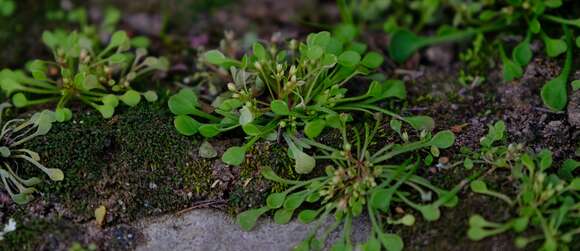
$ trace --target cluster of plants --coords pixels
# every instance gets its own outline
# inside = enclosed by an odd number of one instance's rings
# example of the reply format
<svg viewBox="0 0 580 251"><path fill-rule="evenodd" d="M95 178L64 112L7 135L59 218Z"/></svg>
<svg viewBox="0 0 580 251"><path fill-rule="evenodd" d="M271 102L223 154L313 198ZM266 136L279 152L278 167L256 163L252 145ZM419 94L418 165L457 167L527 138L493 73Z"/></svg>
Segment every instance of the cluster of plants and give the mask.
<svg viewBox="0 0 580 251"><path fill-rule="evenodd" d="M459 185L451 190L441 189L416 173L423 165L424 152L438 153L440 149L445 149L453 145L456 136L450 131L441 131L434 135L424 130L419 133L417 140L411 140L407 133L401 130L401 120L391 120L387 133L396 135L400 138L387 143L377 149L375 138L383 120L378 118L374 126L365 125L361 133L357 127L347 128L348 115L341 113L339 130L342 136L342 144L337 148L308 139L300 139L299 143L316 149L316 159L325 160L328 164L324 169L324 175L306 180L290 180L279 177L270 167L262 168L262 175L268 180L287 185L287 189L281 192L272 193L267 197L266 206L246 211L238 215L237 221L243 229L250 230L260 216L270 211L274 211L274 221L279 224L286 224L296 214L299 221L306 224L314 222L316 227L309 231L308 237L294 248L294 250L323 250L329 233L342 226L343 230L340 237L332 246L332 250L352 250L356 247L362 250L402 250L404 246L402 239L396 234L386 232L387 225L413 225L415 221L413 214L397 215L393 212L394 205L405 205L419 212L426 221L434 221L440 218L440 207L454 207L458 201L456 194L461 186ZM372 230L364 244L351 241L352 223L355 217L368 217L372 225ZM321 226L327 222L331 218L335 222L324 230L321 236L317 235ZM307 203L306 209L297 212L302 205Z"/></svg>
<svg viewBox="0 0 580 251"><path fill-rule="evenodd" d="M580 178L575 177L571 174L578 165L577 161L567 160L559 170L554 170L552 154L549 150L543 150L536 154L527 152L522 144L503 144L506 138L505 131L505 124L500 121L489 126L489 133L481 139L481 149L477 151L463 150L467 156L462 164L467 168L471 168L475 165L482 165L490 168L481 176L469 184L472 192L496 198L504 202L515 209L516 214L513 218L503 222L496 222L488 220L477 214L472 215L469 220L469 227L467 235L470 239L476 241L509 231L515 232L518 236L515 240L515 245L519 248L525 248L529 245L535 245L542 250L550 251L561 250L571 250L578 247L574 242L580 234ZM486 176L501 171L510 173L517 190L515 195L511 196L490 189L485 181ZM532 244L541 241L541 245Z"/></svg>
<svg viewBox="0 0 580 251"><path fill-rule="evenodd" d="M13 104L18 108L41 105L48 103L56 103L55 111L57 120L61 122L71 119L73 113L67 106L71 100L80 101L99 111L104 118L110 118L120 102L130 106L134 106L139 103L143 96L149 102L157 101L157 94L153 91L139 92L133 88L132 83L155 71L166 71L169 65L167 59L148 56L146 48L137 48L133 50L131 40L125 31L118 31L113 34L108 44L103 49L95 39L78 32L66 32L58 30L53 32L45 31L42 36L42 41L51 50L54 57L52 61L42 60L33 60L26 65L26 70L19 70L3 69L0 73L0 87L6 96L10 97Z"/></svg>
<svg viewBox="0 0 580 251"><path fill-rule="evenodd" d="M473 47L461 55L470 69L477 69L479 65L488 64L481 54L494 53L501 62L504 80L511 81L522 77L526 66L530 63L533 57L532 44L535 39L541 41L545 55L549 58L564 57L564 62L560 74L546 83L542 88L540 94L545 106L553 110L559 111L564 109L568 101L569 83L575 91L579 81L570 83L569 79L572 68L574 47L580 46L580 37L574 37L574 31L580 28L580 18L560 15L565 8L574 8L574 1L558 0L469 1L414 0L409 2L395 1L365 1L370 5L383 7L378 9L389 18L384 23L383 29L390 35L390 42L387 48L391 59L398 63L403 63L420 49L437 44L446 43L455 43L475 37ZM361 29L366 22L373 24L372 20L357 19L356 16L366 16L364 10L357 5L358 1L338 0L343 21L342 29L346 26L352 29ZM435 34L424 36L417 34L426 31L425 27L437 30ZM507 37L520 37L517 43L508 42ZM463 72L462 81L474 78Z"/></svg>
<svg viewBox="0 0 580 251"><path fill-rule="evenodd" d="M2 126L0 133L0 158L1 162L0 171L0 178L2 181L2 186L8 193L15 203L22 204L28 203L32 199L36 189L33 187L42 181L38 177L22 178L18 175L18 171L31 165L38 168L43 172L53 181L63 181L64 175L60 169L48 168L41 164L39 154L31 150L24 148L23 144L38 136L45 135L51 129L52 125L56 120L54 112L45 110L34 114L30 119L14 119L6 121L2 121L2 116L5 109L11 106L8 102L0 105L0 126Z"/></svg>
<svg viewBox="0 0 580 251"><path fill-rule="evenodd" d="M301 173L308 173L315 167L315 160L304 152L304 146L298 142L302 134L311 139L316 138L326 128L338 128L340 112L382 113L407 123L417 129L428 129L434 127L432 119L425 116L417 116L403 117L378 105L390 99L404 99L406 95L404 83L398 80L386 80L382 74L372 74L383 62L383 57L377 52L366 52L366 45L340 39L327 32L321 32L307 36L306 43L300 43L294 40L280 46L273 44L266 47L260 43L255 43L252 48L252 52L245 55L240 59L228 58L222 52L215 50L207 51L204 57L207 63L229 70L231 82L227 84L227 90L209 104L201 101L192 89L183 89L169 100L169 108L175 115L175 125L178 131L185 135L193 135L198 133L205 137L210 138L235 129L241 129L249 138L243 145L231 147L222 156L223 162L233 165L240 165L244 160L246 151L259 139L282 140L287 143L290 155L296 162L296 172ZM363 94L353 95L348 92L347 85L355 81L368 84Z"/></svg>
<svg viewBox="0 0 580 251"><path fill-rule="evenodd" d="M468 183L473 192L499 198L515 210L516 217L504 222L494 222L477 215L470 217L467 237L476 241L508 231L517 232L516 245L521 248L542 240L541 250L570 250L580 234L580 179L573 175L580 163L568 159L559 170L554 170L551 151L532 153L521 144L506 144L505 125L502 121L492 124L477 150L461 148L462 161L451 165L471 169L475 166L486 167L449 189L440 188L420 175L422 169L432 165L442 149L451 148L456 136L449 130L433 132L435 126L432 117L402 114L399 105L407 98L404 81L386 78L380 69L385 60L381 53L368 50L367 45L356 40L361 30L382 18L384 13L391 13L381 26L390 36L390 44L385 49L394 62L403 63L419 50L435 44L461 41L474 37L472 47L462 54L465 61L473 60L475 69L484 61L480 54L488 53L490 48L496 48L503 67L503 77L507 82L520 78L533 57L533 39L540 39L548 58L565 57L562 70L558 76L544 84L540 94L546 106L554 110L563 110L567 104L568 82L572 70L574 46L580 46L580 37L574 37L574 30L580 27L580 20L557 14L572 1L556 0L460 1L456 0L369 1L337 0L343 22L331 32L324 31L310 34L303 40L256 42L245 53L232 53L224 49L204 51L200 59L208 71L196 76L209 78L214 73L225 79L222 88L213 88L211 98L200 95L194 88L183 88L168 99L168 108L174 115L174 126L179 133L188 136L200 135L206 139L238 133L244 136L243 144L228 147L220 157L226 165L241 166L248 152L259 140L274 141L286 148L299 178L291 179L275 173L272 167L261 167L261 175L267 180L281 185L281 190L268 195L264 206L247 210L238 215L237 222L244 230L251 230L261 216L272 213L275 223L286 224L295 216L302 223L314 223L314 227L294 250L324 250L330 233L342 227L341 236L332 245L332 250L403 250L404 244L401 237L391 231L394 225L413 226L419 214L426 222L440 219L442 207L454 207L459 201L457 194ZM32 60L22 69L4 69L0 71L0 89L9 102L0 105L0 175L3 188L17 204L29 203L37 191L34 187L42 181L39 177L21 178L35 172L27 169L35 166L52 181L62 181L65 174L59 169L47 168L40 163L40 155L23 145L31 139L48 133L53 123L71 121L74 104L81 103L100 112L103 118L111 118L120 103L132 107L144 100L155 102L159 99L154 91L140 89L137 85L156 72L168 71L169 61L163 57L148 56L148 40L143 37L131 37L124 31L115 31L121 15L117 9L109 8L101 24L90 25L85 8L46 14L49 19L64 20L80 24L80 32L48 31L43 33L42 40L54 58L48 60ZM504 170L510 172L517 191L516 195L502 194L486 187L485 176ZM351 239L353 219L367 216L372 229L364 242L356 243ZM4 122L1 118L6 107L24 108L33 106L52 109L38 112L26 119L20 117ZM206 140L200 147L200 157L214 158L219 153ZM332 131L341 135L338 143L321 143L319 136ZM0 15L9 16L15 4L9 0L0 0ZM107 209L102 205L95 211L97 222L103 222ZM433 36L417 35L434 26L440 27ZM393 209L399 206L412 209L402 215ZM518 31L516 44L504 38L514 35ZM107 43L103 44L101 34L110 34Z"/></svg>

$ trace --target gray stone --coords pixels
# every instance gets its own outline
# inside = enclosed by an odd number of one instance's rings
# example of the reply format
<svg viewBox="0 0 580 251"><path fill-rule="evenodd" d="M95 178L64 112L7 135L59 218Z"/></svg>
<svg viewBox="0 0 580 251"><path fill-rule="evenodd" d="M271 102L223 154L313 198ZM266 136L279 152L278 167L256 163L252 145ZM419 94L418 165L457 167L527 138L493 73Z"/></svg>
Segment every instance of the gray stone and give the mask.
<svg viewBox="0 0 580 251"><path fill-rule="evenodd" d="M142 230L146 240L136 248L140 251L157 251L164 250L179 251L183 250L194 251L209 251L213 250L230 251L256 251L289 250L305 238L313 228L315 224L305 225L294 220L285 225L277 225L270 219L266 217L260 219L256 227L251 231L245 232L236 224L234 218L222 212L209 209L201 209L191 211L179 216L169 215L158 218L145 220L135 225ZM370 230L366 217L361 217L353 222L353 234L351 238L356 242L365 241ZM339 238L340 233L338 229L330 235L327 244ZM323 224L328 227L332 222L329 220ZM321 228L320 233L325 229Z"/></svg>

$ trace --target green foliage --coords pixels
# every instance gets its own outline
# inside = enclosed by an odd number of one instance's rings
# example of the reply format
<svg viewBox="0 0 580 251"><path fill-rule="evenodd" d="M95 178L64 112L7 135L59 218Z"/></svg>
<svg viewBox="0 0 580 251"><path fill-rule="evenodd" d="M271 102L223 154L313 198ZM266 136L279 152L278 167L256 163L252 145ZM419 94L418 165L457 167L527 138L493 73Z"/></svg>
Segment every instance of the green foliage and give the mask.
<svg viewBox="0 0 580 251"><path fill-rule="evenodd" d="M0 0L0 17L8 17L12 15L16 8L16 3L12 0Z"/></svg>
<svg viewBox="0 0 580 251"><path fill-rule="evenodd" d="M353 128L353 133L347 133L346 124L346 116L341 116L339 128L343 137L342 149L338 149L305 138L296 140L299 144L316 148L318 153L314 158L331 160L330 164L325 169L325 175L305 180L292 180L281 178L269 167L262 168L262 174L266 179L288 185L286 190L270 194L266 201L266 206L246 211L238 215L237 221L244 230L251 230L259 217L269 211L273 211L275 221L285 225L295 214L302 223L315 223L316 228L312 229L307 238L295 247L295 250L321 250L330 232L343 224L344 230L337 242L333 244L333 250L352 250L356 246L361 250L380 250L381 246L387 250L403 250L404 243L398 235L384 232L387 224L401 224L409 226L414 224L415 217L409 214L399 218L386 217L381 214L391 212L393 203L404 204L420 213L426 221L436 221L440 216L440 207L452 207L459 201L456 195L460 185L449 191L434 186L427 180L416 174L420 164L421 149L438 148L448 148L454 143L455 137L449 130L432 135L424 130L417 141L386 142L379 150L371 150L371 145L380 125L379 120L372 129L366 124L362 138L357 128ZM351 243L351 225L353 219L363 215L368 216L372 225L372 230L365 243ZM316 233L329 216L338 221L326 229L321 236ZM301 210L302 205L308 205L308 209Z"/></svg>
<svg viewBox="0 0 580 251"><path fill-rule="evenodd" d="M567 86L573 60L574 36L571 29L580 29L580 19L569 19L560 13L567 8L573 8L573 1L549 0L505 1L450 1L428 0L402 1L347 1L343 0L338 2L344 23L356 28L355 24L376 20L380 15L372 15L367 19L363 17L368 11L361 10L359 4L377 6L380 12L388 13L389 19L385 22L384 29L390 36L390 43L388 49L391 59L398 63L403 63L420 49L435 44L457 42L473 37L480 39L462 58L468 65L467 69L477 69L487 64L477 53L487 53L481 50L483 43L498 45L500 50L495 55L499 57L503 66L503 76L506 81L516 80L523 76L525 68L534 56L530 46L534 38L542 41L547 57L553 58L566 55L565 64L559 76L545 84L540 93L545 106L556 111L563 110L567 103ZM504 48L509 45L503 40L506 35L523 37L507 54ZM435 34L428 36L417 35L428 24L439 29ZM477 81L473 76L482 74L462 72L460 79L462 83ZM487 38L482 42L483 37Z"/></svg>
<svg viewBox="0 0 580 251"><path fill-rule="evenodd" d="M481 149L477 152L471 152L463 149L464 153L468 151L470 155L463 163L466 168L471 168L475 164L479 164L492 167L478 179L471 182L470 187L472 192L494 197L503 201L510 206L516 208L517 216L503 223L490 222L479 215L472 215L469 221L468 237L476 241L508 231L512 231L522 234L526 229L534 227L542 230L542 234L536 235L523 235L518 237L515 244L520 248L526 247L529 243L544 240L541 250L567 250L573 240L580 232L577 227L580 223L579 211L580 207L580 196L577 192L580 181L570 174L577 166L572 160L566 161L560 176L548 173L552 163L552 152L545 150L533 155L523 152L523 146L511 144L507 146L501 144L505 139L505 124L501 121L489 126L489 133L481 139ZM490 190L484 180L486 174L493 172L497 168L510 170L518 189L516 197L511 197L496 191Z"/></svg>
<svg viewBox="0 0 580 251"><path fill-rule="evenodd" d="M433 127L433 120L425 116L411 117L402 117L378 106L379 102L395 98L404 99L406 95L405 87L402 81L393 80L377 81L365 77L376 70L383 62L382 56L375 52L365 53L366 46L332 36L328 31L308 35L305 43L298 43L293 40L281 49L275 45L265 46L259 43L253 45L251 54L244 55L240 60L226 57L221 51L212 50L205 53L205 62L230 70L232 82L227 84L228 90L220 95L212 104L212 108L208 109L192 90L184 89L169 99L170 110L176 115L175 124L178 131L185 135L193 135L199 132L203 137L214 137L229 130L240 129L249 137L244 146L234 146L225 152L222 159L226 164L239 165L244 161L245 153L258 139L282 139L288 144L288 153L296 161L295 165L297 173L309 173L315 165L315 160L305 152L305 146L298 143L300 134L310 138L315 138L327 128L337 128L339 119L339 113L345 111L372 113L380 112L406 122L418 129L428 129ZM345 84L354 82L369 83L365 94L354 96L348 94Z"/></svg>
<svg viewBox="0 0 580 251"><path fill-rule="evenodd" d="M0 158L2 162L2 167L0 167L0 176L3 187L8 193L14 202L18 204L25 204L32 200L32 196L37 190L33 187L41 182L40 178L35 177L24 179L19 176L16 172L20 170L24 163L28 162L42 171L53 181L63 181L64 175L60 169L52 168L47 168L41 163L39 154L23 147L23 144L38 136L44 135L49 132L55 119L54 113L49 111L44 111L34 114L29 120L21 119L15 119L2 123L1 118L5 108L10 107L10 104L4 103L0 105L0 123L2 127L0 134Z"/></svg>
<svg viewBox="0 0 580 251"><path fill-rule="evenodd" d="M472 188L474 192L496 197L517 208L517 216L503 223L491 222L478 215L473 215L469 221L468 237L473 240L479 240L508 231L513 231L517 233L523 233L526 229L534 227L541 230L541 234L529 236L523 235L518 237L515 244L520 248L524 248L532 242L542 241L541 250L551 251L560 250L568 250L580 233L578 227L580 223L580 196L578 192L580 188L580 179L565 180L555 174L549 174L549 170L552 165L551 152L545 150L536 155L523 154L512 168L512 175L520 188L514 199L503 194L487 190L483 182L472 183Z"/></svg>
<svg viewBox="0 0 580 251"><path fill-rule="evenodd" d="M165 71L168 67L168 61L164 58L148 57L146 49L141 48L131 51L131 40L124 31L115 32L107 46L101 49L94 41L84 35L74 32L67 34L61 31L50 32L46 31L42 37L43 42L52 50L54 61L35 60L26 65L26 69L30 75L21 70L15 70L5 69L0 72L0 86L6 95L10 96L15 107L24 107L56 102L57 120L62 121L70 119L72 114L67 107L68 102L75 99L81 101L97 110L106 118L111 117L120 101L130 106L136 105L140 100L143 94L148 101L156 101L156 95L149 92L140 93L132 89L131 83L156 70Z"/></svg>

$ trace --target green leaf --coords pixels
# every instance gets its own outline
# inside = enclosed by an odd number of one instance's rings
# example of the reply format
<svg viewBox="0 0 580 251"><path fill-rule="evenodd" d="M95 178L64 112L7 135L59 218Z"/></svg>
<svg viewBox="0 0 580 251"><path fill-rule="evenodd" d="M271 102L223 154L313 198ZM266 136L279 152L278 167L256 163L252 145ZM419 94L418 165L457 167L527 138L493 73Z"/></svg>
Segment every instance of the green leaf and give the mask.
<svg viewBox="0 0 580 251"><path fill-rule="evenodd" d="M563 39L555 39L551 38L544 34L542 37L546 48L546 54L550 57L556 57L560 55L565 52L568 48L567 44L566 43Z"/></svg>
<svg viewBox="0 0 580 251"><path fill-rule="evenodd" d="M254 118L254 116L253 114L248 106L245 106L240 109L240 111L239 124L243 126L252 122L253 122Z"/></svg>
<svg viewBox="0 0 580 251"><path fill-rule="evenodd" d="M269 210L270 209L263 207L265 208L261 208L248 210L239 214L236 221L241 227L242 229L246 231L250 231L255 225L259 217L263 214Z"/></svg>
<svg viewBox="0 0 580 251"><path fill-rule="evenodd" d="M33 76L34 79L43 81L48 79L46 75L47 70L47 66L46 65L43 61L39 60L35 60L28 64L27 67L29 71L30 71Z"/></svg>
<svg viewBox="0 0 580 251"><path fill-rule="evenodd" d="M523 76L523 71L522 67L518 64L517 64L507 58L507 57L502 59L503 69L503 77L505 81L511 81L515 79L517 79Z"/></svg>
<svg viewBox="0 0 580 251"><path fill-rule="evenodd" d="M358 31L357 27L352 24L344 23L337 25L333 32L336 38L338 38L341 42L346 43L348 43L354 40L358 35Z"/></svg>
<svg viewBox="0 0 580 251"><path fill-rule="evenodd" d="M278 224L286 224L291 220L294 210L290 210L282 208L276 211L274 215L274 222Z"/></svg>
<svg viewBox="0 0 580 251"><path fill-rule="evenodd" d="M549 81L542 87L541 94L542 99L545 105L549 108L553 110L559 111L564 109L567 103L566 78L560 76L564 75L561 75Z"/></svg>
<svg viewBox="0 0 580 251"><path fill-rule="evenodd" d="M374 52L370 52L366 54L362 60L362 65L363 65L371 69L375 69L381 66L384 60L381 54Z"/></svg>
<svg viewBox="0 0 580 251"><path fill-rule="evenodd" d="M473 161L469 158L466 158L463 163L464 167L468 170L472 169L474 165Z"/></svg>
<svg viewBox="0 0 580 251"><path fill-rule="evenodd" d="M318 137L325 127L326 125L325 121L321 119L317 119L315 120L306 122L305 129L304 127L304 132L306 136L312 139Z"/></svg>
<svg viewBox="0 0 580 251"><path fill-rule="evenodd" d="M290 195L286 198L286 199L283 205L284 208L290 210L294 210L300 207L304 201L306 196L300 193L295 193Z"/></svg>
<svg viewBox="0 0 580 251"><path fill-rule="evenodd" d="M392 191L385 189L375 189L372 193L369 202L372 207L376 209L380 209L384 211L388 210L393 193Z"/></svg>
<svg viewBox="0 0 580 251"><path fill-rule="evenodd" d="M70 120L72 117L72 112L70 109L66 108L57 108L55 111L55 117L58 122L62 122Z"/></svg>
<svg viewBox="0 0 580 251"><path fill-rule="evenodd" d="M316 218L318 214L319 213L315 210L304 210L300 212L298 216L299 221L304 224L308 224L314 221Z"/></svg>
<svg viewBox="0 0 580 251"><path fill-rule="evenodd" d="M127 56L121 53L117 53L115 54L114 54L108 58L110 64L121 64L127 61L128 60Z"/></svg>
<svg viewBox="0 0 580 251"><path fill-rule="evenodd" d="M387 80L383 82L375 81L371 82L371 84L367 92L367 95L377 98L381 100L386 99L391 97L395 97L401 99L406 99L406 88L404 82L400 80Z"/></svg>
<svg viewBox="0 0 580 251"><path fill-rule="evenodd" d="M12 103L13 103L15 107L19 108L24 107L29 105L29 101L26 96L22 93L16 93L16 94L12 96Z"/></svg>
<svg viewBox="0 0 580 251"><path fill-rule="evenodd" d="M120 47L124 45L129 44L130 42L129 38L126 32L122 31L117 31L112 35L111 40L109 44L109 47Z"/></svg>
<svg viewBox="0 0 580 251"><path fill-rule="evenodd" d="M431 139L430 144L439 148L444 149L451 147L454 144L455 140L455 136L452 131L446 130L444 131L439 132Z"/></svg>
<svg viewBox="0 0 580 251"><path fill-rule="evenodd" d="M185 88L179 91L179 93L170 97L168 103L171 112L175 114L175 115L179 115L196 114L198 110L197 108L199 105L197 96L192 89Z"/></svg>
<svg viewBox="0 0 580 251"><path fill-rule="evenodd" d="M214 158L217 156L217 152L213 146L207 141L203 141L199 148L199 153L200 157L205 158Z"/></svg>
<svg viewBox="0 0 580 251"><path fill-rule="evenodd" d="M215 137L216 136L221 132L217 124L202 124L198 129L201 135L207 138Z"/></svg>
<svg viewBox="0 0 580 251"><path fill-rule="evenodd" d="M271 209L275 209L280 208L283 204L286 198L286 194L284 193L272 193L267 197L266 202L267 206Z"/></svg>
<svg viewBox="0 0 580 251"><path fill-rule="evenodd" d="M148 102L154 102L158 100L158 96L156 92L154 91L147 91L143 93L143 95Z"/></svg>
<svg viewBox="0 0 580 251"><path fill-rule="evenodd" d="M471 190L476 193L484 193L488 192L487 186L486 185L483 181L479 180L475 180L471 182L470 185Z"/></svg>
<svg viewBox="0 0 580 251"><path fill-rule="evenodd" d="M292 155L295 161L295 171L300 174L307 174L311 172L315 166L315 159L311 156L303 152L296 148L292 150Z"/></svg>
<svg viewBox="0 0 580 251"><path fill-rule="evenodd" d="M102 105L100 106L96 106L96 109L100 112L104 119L105 118L111 118L114 113L114 109L116 108L106 105Z"/></svg>
<svg viewBox="0 0 580 251"><path fill-rule="evenodd" d="M133 90L129 90L119 97L123 103L124 103L129 106L133 107L139 103L141 98L141 97L140 93Z"/></svg>
<svg viewBox="0 0 580 251"><path fill-rule="evenodd" d="M410 124L414 129L419 130L431 130L434 128L435 124L434 120L431 117L427 116L414 116L412 117L406 117L405 116L404 121Z"/></svg>
<svg viewBox="0 0 580 251"><path fill-rule="evenodd" d="M238 108L242 106L243 103L240 100L236 99L226 99L228 100L224 100L220 105L219 103L219 109L225 111L231 111Z"/></svg>
<svg viewBox="0 0 580 251"><path fill-rule="evenodd" d="M399 251L403 250L404 246L404 243L400 236L395 234L383 233L379 233L379 238L384 248L389 251Z"/></svg>
<svg viewBox="0 0 580 251"><path fill-rule="evenodd" d="M514 61L520 65L520 66L524 66L528 64L531 60L532 58L532 50L531 50L529 41L526 38L525 40L521 42L514 48L512 57Z"/></svg>
<svg viewBox="0 0 580 251"><path fill-rule="evenodd" d="M440 218L440 212L439 207L438 207L434 205L428 205L424 206L418 207L424 219L428 221L434 221Z"/></svg>
<svg viewBox="0 0 580 251"><path fill-rule="evenodd" d="M224 153L222 157L222 161L227 164L230 165L238 166L244 161L246 153L246 149L242 147L236 146L227 149Z"/></svg>
<svg viewBox="0 0 580 251"><path fill-rule="evenodd" d="M388 49L389 54L394 61L398 63L402 63L412 56L416 51L422 47L421 42L422 38L416 35L412 32L408 30L404 29L399 29L392 33L390 39L390 43Z"/></svg>
<svg viewBox="0 0 580 251"><path fill-rule="evenodd" d="M312 46L308 46L306 53L307 58L314 61L320 59L322 56L324 52L323 48L319 46L313 45Z"/></svg>
<svg viewBox="0 0 580 251"><path fill-rule="evenodd" d="M216 50L211 50L207 52L204 55L205 60L211 64L218 65L220 65L224 63L227 59L220 51Z"/></svg>
<svg viewBox="0 0 580 251"><path fill-rule="evenodd" d="M541 31L541 25L539 21L535 18L533 18L529 23L529 29L532 33L537 34Z"/></svg>
<svg viewBox="0 0 580 251"><path fill-rule="evenodd" d="M570 183L569 188L576 191L580 191L580 178L574 178Z"/></svg>
<svg viewBox="0 0 580 251"><path fill-rule="evenodd" d="M290 111L286 102L282 100L273 100L270 105L273 112L277 115L285 116L290 114Z"/></svg>
<svg viewBox="0 0 580 251"><path fill-rule="evenodd" d="M250 136L257 136L261 134L262 134L262 128L252 123L248 123L250 124L243 125L242 128L245 133Z"/></svg>
<svg viewBox="0 0 580 251"><path fill-rule="evenodd" d="M263 45L262 46L259 42L255 42L252 47L253 49L254 56L260 60L267 60L268 56L267 57L267 52ZM220 63L216 63L214 64L218 64Z"/></svg>
<svg viewBox="0 0 580 251"><path fill-rule="evenodd" d="M580 80L575 80L571 82L571 84L573 91L576 91L580 89Z"/></svg>
<svg viewBox="0 0 580 251"><path fill-rule="evenodd" d="M360 54L354 51L344 51L338 58L338 64L343 66L353 68L351 67L356 67L359 63L361 59L361 58Z"/></svg>

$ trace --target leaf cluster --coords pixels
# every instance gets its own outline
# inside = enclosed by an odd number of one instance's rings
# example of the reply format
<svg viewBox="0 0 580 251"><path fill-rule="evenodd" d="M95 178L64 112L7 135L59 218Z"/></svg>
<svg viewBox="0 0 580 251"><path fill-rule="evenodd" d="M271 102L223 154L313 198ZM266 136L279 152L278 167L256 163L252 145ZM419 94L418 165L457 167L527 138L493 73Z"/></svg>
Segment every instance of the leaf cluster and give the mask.
<svg viewBox="0 0 580 251"><path fill-rule="evenodd" d="M420 165L420 150L432 148L444 149L453 145L455 137L451 131L443 131L433 135L424 131L416 141L389 142L378 150L371 150L370 145L376 134L379 122L372 128L366 126L362 136L356 128L349 139L344 119L340 129L343 136L342 148L338 149L307 139L300 140L300 144L305 144L316 148L318 153L315 158L328 160L332 163L325 168L325 175L305 180L290 180L279 177L268 166L262 170L262 175L269 180L288 185L288 190L268 195L266 206L246 211L238 215L237 221L244 230L251 230L260 216L270 211L274 212L274 221L280 224L287 224L295 214L299 221L306 224L314 222L316 227L311 231L306 239L296 246L293 250L323 250L328 234L340 226L344 229L339 240L332 244L332 250L358 250L403 250L404 243L398 235L385 232L385 225L403 225L410 226L415 223L415 215L407 214L401 217L393 217L392 210L393 204L403 204L417 211L426 221L436 221L440 216L440 207L454 207L458 201L456 194L460 186L449 191L437 187L415 173ZM373 227L365 243L352 243L350 238L352 220L363 215L368 216ZM335 223L325 229L322 235L317 235L318 231L328 218L334 218ZM299 210L302 205L308 205L309 209ZM391 130L396 131L400 129L396 127Z"/></svg>
<svg viewBox="0 0 580 251"><path fill-rule="evenodd" d="M404 99L406 95L404 82L396 80L387 80L380 74L372 74L383 64L383 58L379 53L366 51L366 45L353 42L342 36L333 36L328 31L308 35L305 42L290 41L280 48L275 44L267 46L255 42L251 52L239 59L226 57L223 53L217 50L212 50L205 53L205 60L210 64L229 70L232 82L227 84L228 90L211 103L211 106L206 104L190 89L183 89L169 100L169 108L176 116L174 123L178 131L185 135L200 134L208 139L222 133L240 128L248 137L245 145L228 148L221 158L226 164L239 165L244 161L246 151L259 139L283 140L287 143L289 155L296 161L296 172L307 173L316 165L314 159L303 151L305 147L296 141L303 136L313 140L327 128L338 128L340 124L340 113L345 112L382 113L405 122L418 129L426 129L434 127L432 119L424 116L410 117L403 117L379 106L381 102L394 99ZM351 82L364 83L365 94L351 95L345 86Z"/></svg>
<svg viewBox="0 0 580 251"><path fill-rule="evenodd" d="M30 119L13 119L3 123L1 116L5 108L12 106L6 102L0 105L0 124L3 128L0 132L0 161L2 162L0 168L0 178L2 181L2 186L8 193L14 202L18 204L24 204L29 202L36 190L33 186L40 183L41 179L34 177L23 179L17 173L18 170L23 168L28 163L36 167L46 174L52 181L60 181L64 179L64 173L59 169L46 167L40 163L40 158L39 154L23 147L23 144L37 136L45 135L52 128L52 123L56 121L54 112L45 110L34 114Z"/></svg>
<svg viewBox="0 0 580 251"><path fill-rule="evenodd" d="M33 106L48 103L56 103L56 116L58 121L66 121L72 117L72 112L67 106L70 100L78 100L96 109L106 118L110 118L120 102L130 106L134 106L139 103L142 97L151 102L157 100L157 95L154 91L138 92L132 88L131 83L155 71L164 71L168 69L169 62L164 58L147 56L147 49L141 48L132 51L131 40L124 31L115 32L106 47L102 48L87 36L76 32L67 33L62 31L45 31L42 36L43 43L51 49L54 59L50 61L42 60L34 60L28 63L25 70L17 70L5 69L0 72L0 88L9 96L16 107L22 107Z"/></svg>

